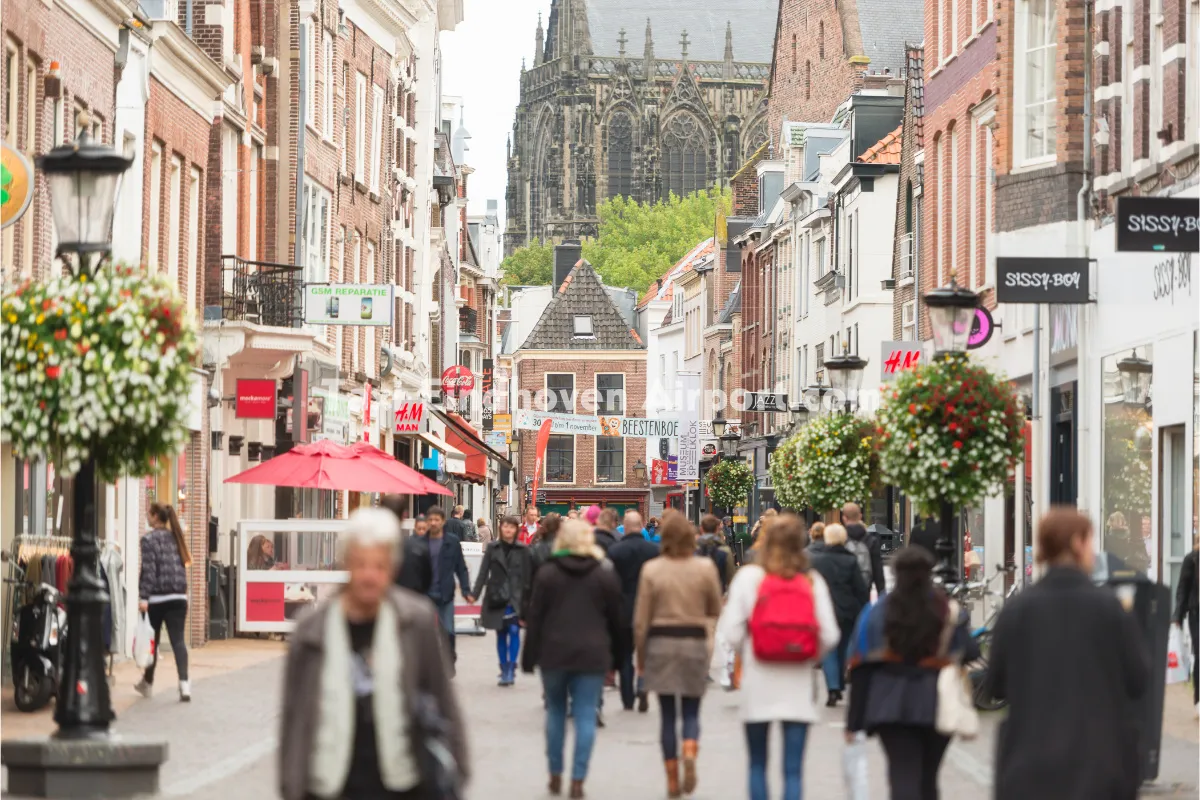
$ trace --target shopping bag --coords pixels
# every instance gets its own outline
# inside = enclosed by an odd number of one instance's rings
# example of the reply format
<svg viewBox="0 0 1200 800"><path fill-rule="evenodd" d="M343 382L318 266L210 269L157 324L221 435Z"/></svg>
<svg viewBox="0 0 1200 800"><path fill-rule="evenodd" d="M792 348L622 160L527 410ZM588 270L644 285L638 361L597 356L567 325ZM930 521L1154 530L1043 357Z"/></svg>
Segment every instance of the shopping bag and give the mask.
<svg viewBox="0 0 1200 800"><path fill-rule="evenodd" d="M843 751L843 773L846 791L846 797L850 800L869 800L867 753L867 741L864 733L860 732L855 735L853 742L847 743Z"/></svg>
<svg viewBox="0 0 1200 800"><path fill-rule="evenodd" d="M1169 632L1166 684L1187 682L1189 676L1190 658L1190 653L1185 647L1184 637L1179 625L1172 625Z"/></svg>
<svg viewBox="0 0 1200 800"><path fill-rule="evenodd" d="M144 669L148 668L154 663L154 652L155 644L153 631L149 622L147 614L143 612L139 616L139 620L135 630L133 646L133 659L138 667Z"/></svg>

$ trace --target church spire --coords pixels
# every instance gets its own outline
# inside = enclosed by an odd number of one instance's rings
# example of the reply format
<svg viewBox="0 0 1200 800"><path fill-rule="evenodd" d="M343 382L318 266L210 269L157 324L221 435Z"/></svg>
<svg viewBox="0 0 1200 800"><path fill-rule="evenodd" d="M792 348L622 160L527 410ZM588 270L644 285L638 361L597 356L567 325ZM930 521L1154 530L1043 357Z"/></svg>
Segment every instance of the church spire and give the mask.
<svg viewBox="0 0 1200 800"><path fill-rule="evenodd" d="M681 54L681 60L686 63L688 55L688 34L686 29L682 29L680 38Z"/></svg>
<svg viewBox="0 0 1200 800"><path fill-rule="evenodd" d="M623 61L626 56L626 51L627 37L625 28L623 26L619 32L618 38L619 56Z"/></svg>
<svg viewBox="0 0 1200 800"><path fill-rule="evenodd" d="M644 67L645 76L647 80L653 80L655 76L656 72L653 38L651 20L647 17L645 32Z"/></svg>
<svg viewBox="0 0 1200 800"><path fill-rule="evenodd" d="M539 10L538 17L538 23L536 31L534 62L534 67L540 66L543 60L543 56L545 43L544 32L542 21L542 15Z"/></svg>
<svg viewBox="0 0 1200 800"><path fill-rule="evenodd" d="M734 72L734 59L732 37L732 28L731 21L727 21L727 26L725 36L725 49L724 56L723 75L727 80L733 78Z"/></svg>

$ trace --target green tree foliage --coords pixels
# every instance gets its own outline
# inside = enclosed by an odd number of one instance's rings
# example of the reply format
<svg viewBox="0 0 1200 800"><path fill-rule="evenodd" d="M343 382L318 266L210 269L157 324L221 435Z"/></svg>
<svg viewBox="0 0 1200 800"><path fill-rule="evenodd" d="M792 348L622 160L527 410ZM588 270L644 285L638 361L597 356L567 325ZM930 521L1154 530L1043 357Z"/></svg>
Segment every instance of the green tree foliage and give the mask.
<svg viewBox="0 0 1200 800"><path fill-rule="evenodd" d="M618 196L602 203L598 210L600 225L598 237L583 242L583 254L608 285L627 287L643 292L700 242L713 235L718 208L723 208L727 215L731 206L729 193L713 189L654 203L642 203ZM550 283L553 275L553 244L535 242L514 252L501 264L505 273L504 282L509 285L533 285Z"/></svg>

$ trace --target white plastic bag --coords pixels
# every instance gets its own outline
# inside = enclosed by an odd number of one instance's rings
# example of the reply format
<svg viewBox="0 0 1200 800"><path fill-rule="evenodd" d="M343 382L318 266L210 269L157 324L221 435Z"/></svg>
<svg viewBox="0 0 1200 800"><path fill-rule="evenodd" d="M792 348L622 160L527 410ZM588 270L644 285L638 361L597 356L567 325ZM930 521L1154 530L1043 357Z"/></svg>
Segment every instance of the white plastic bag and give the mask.
<svg viewBox="0 0 1200 800"><path fill-rule="evenodd" d="M1185 646L1184 636L1180 626L1172 625L1169 634L1166 683L1169 684L1186 682L1189 677L1190 653Z"/></svg>
<svg viewBox="0 0 1200 800"><path fill-rule="evenodd" d="M854 741L846 744L843 753L843 773L846 790L846 799L851 800L869 800L867 741L864 733L860 732L855 735Z"/></svg>
<svg viewBox="0 0 1200 800"><path fill-rule="evenodd" d="M153 664L155 643L153 631L149 622L147 614L143 612L139 616L139 620L135 632L133 646L133 658L137 666L142 669L147 669Z"/></svg>

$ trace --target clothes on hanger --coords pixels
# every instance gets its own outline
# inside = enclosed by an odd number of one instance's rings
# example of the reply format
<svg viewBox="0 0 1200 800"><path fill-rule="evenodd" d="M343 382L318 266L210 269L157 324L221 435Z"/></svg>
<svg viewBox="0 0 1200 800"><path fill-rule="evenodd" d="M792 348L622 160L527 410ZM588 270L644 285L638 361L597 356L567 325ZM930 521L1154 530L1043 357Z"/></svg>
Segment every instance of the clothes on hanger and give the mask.
<svg viewBox="0 0 1200 800"><path fill-rule="evenodd" d="M107 545L101 553L101 566L110 598L109 623L105 626L109 633L107 648L109 653L121 654L124 648L126 625L126 594L123 577L124 573L123 557L120 550L114 546Z"/></svg>

